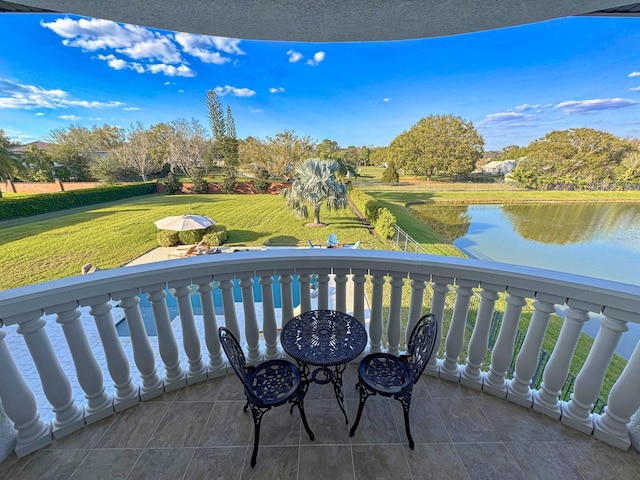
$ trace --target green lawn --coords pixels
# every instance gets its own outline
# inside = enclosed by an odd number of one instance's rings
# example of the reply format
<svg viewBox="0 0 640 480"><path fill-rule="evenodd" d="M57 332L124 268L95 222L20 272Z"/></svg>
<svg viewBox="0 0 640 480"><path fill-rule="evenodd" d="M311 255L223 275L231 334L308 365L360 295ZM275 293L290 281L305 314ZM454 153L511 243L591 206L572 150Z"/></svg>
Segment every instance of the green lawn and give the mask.
<svg viewBox="0 0 640 480"><path fill-rule="evenodd" d="M0 257L0 289L6 289L79 274L82 265L89 263L105 268L119 267L156 247L156 228L152 222L166 216L193 213L209 216L228 228L229 245L262 245L266 242L272 245L306 245L309 239L316 244L324 244L329 234L336 233L341 243L352 243L361 240L361 248L382 249L392 248L388 242L370 234L351 210L322 212L321 220L329 225L322 228L305 228L306 220L298 220L285 206L284 200L278 195L150 195L120 201L1 222L0 239L2 250Z"/></svg>

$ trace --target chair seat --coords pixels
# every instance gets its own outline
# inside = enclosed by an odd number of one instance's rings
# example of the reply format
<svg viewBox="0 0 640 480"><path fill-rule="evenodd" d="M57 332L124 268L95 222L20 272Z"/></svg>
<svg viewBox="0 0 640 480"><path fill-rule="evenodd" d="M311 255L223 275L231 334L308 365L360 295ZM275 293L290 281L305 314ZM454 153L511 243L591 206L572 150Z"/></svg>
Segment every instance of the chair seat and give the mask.
<svg viewBox="0 0 640 480"><path fill-rule="evenodd" d="M250 392L258 403L265 407L271 407L280 405L290 400L300 385L301 378L299 370L292 363L285 360L276 359L262 363L256 368L250 372L247 379L251 389Z"/></svg>
<svg viewBox="0 0 640 480"><path fill-rule="evenodd" d="M407 362L393 355L385 353L376 353L366 356L361 362L358 369L359 379L371 390L384 395L394 395L400 393L409 386L412 382L411 370Z"/></svg>

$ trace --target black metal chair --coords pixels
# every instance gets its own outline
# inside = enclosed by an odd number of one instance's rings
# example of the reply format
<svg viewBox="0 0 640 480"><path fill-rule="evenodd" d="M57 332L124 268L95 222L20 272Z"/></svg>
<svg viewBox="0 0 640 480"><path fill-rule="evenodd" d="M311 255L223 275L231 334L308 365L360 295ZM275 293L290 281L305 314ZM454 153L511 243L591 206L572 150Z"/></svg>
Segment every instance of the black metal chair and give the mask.
<svg viewBox="0 0 640 480"><path fill-rule="evenodd" d="M288 402L292 403L290 413L292 413L294 405L298 407L305 428L311 440L314 440L314 435L309 426L305 415L303 403L305 393L302 387L300 370L293 363L279 359L267 361L256 366L247 366L243 350L233 334L224 327L220 327L218 333L221 344L233 369L243 384L247 401L244 409L246 413L247 407L251 408L255 429L254 447L251 462L251 467L255 467L259 443L260 424L263 415L272 408L282 405Z"/></svg>
<svg viewBox="0 0 640 480"><path fill-rule="evenodd" d="M410 448L414 450L414 443L410 431L409 412L413 387L423 372L433 352L438 327L437 322L433 314L426 314L419 319L412 332L409 341L406 355L396 356L385 353L376 353L368 355L360 362L358 370L358 382L356 386L359 390L360 396L358 412L356 419L350 431L350 437L354 436L360 420L366 400L369 396L379 394L386 397L392 397L401 402L404 412L405 428Z"/></svg>

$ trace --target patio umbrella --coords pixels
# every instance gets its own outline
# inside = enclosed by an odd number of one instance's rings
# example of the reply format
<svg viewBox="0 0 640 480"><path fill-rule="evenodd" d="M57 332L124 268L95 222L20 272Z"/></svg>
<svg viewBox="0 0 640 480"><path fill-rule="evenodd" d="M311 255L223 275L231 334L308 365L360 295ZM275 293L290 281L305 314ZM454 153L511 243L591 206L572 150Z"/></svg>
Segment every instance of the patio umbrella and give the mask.
<svg viewBox="0 0 640 480"><path fill-rule="evenodd" d="M170 216L154 222L157 228L163 230L183 231L204 229L215 224L215 221L209 217L198 215L188 215Z"/></svg>

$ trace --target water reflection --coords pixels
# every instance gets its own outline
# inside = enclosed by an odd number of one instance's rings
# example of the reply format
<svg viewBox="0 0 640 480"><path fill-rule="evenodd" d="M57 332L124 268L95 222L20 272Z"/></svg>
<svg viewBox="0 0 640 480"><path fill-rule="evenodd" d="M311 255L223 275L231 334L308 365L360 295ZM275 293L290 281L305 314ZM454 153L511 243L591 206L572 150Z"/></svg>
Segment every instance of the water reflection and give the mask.
<svg viewBox="0 0 640 480"><path fill-rule="evenodd" d="M452 242L461 237L467 234L471 223L471 217L467 212L468 207L463 205L456 205L452 206L446 205L415 205L410 207L413 214L446 240Z"/></svg>
<svg viewBox="0 0 640 480"><path fill-rule="evenodd" d="M640 230L640 210L636 204L616 203L612 204L580 203L571 204L536 204L502 205L502 209L506 219L520 236L526 239L548 244L555 244L560 245L591 242L597 239L605 239L613 233Z"/></svg>

